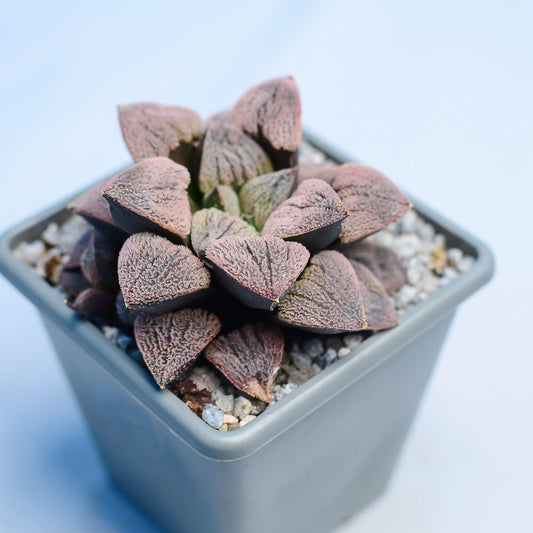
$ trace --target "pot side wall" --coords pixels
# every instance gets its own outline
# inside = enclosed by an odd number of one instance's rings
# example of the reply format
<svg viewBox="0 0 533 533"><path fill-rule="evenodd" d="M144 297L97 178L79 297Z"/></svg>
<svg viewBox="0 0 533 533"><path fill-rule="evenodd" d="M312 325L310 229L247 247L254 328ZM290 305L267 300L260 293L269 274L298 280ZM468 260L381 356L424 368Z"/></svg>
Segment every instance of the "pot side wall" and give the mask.
<svg viewBox="0 0 533 533"><path fill-rule="evenodd" d="M265 445L249 455L232 461L217 461L200 454L171 430L168 424L143 404L88 352L53 321L42 315L44 322L113 481L135 504L158 522L166 531L229 533L292 532L296 531L321 532L330 530L372 501L386 488L453 316L453 312L446 315L412 342L392 354L384 361Z"/></svg>

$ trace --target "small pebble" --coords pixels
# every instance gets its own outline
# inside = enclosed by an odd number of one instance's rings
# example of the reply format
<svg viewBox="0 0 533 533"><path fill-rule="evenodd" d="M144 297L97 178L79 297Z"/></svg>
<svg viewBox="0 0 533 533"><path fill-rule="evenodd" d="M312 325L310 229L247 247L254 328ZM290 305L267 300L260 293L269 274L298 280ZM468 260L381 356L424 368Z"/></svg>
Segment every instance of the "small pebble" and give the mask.
<svg viewBox="0 0 533 533"><path fill-rule="evenodd" d="M52 222L46 228L41 235L42 238L48 245L53 247L59 245L59 228L58 223Z"/></svg>
<svg viewBox="0 0 533 533"><path fill-rule="evenodd" d="M205 406L202 412L202 419L212 427L216 429L221 429L224 422L224 414L221 410L214 408L210 406Z"/></svg>
<svg viewBox="0 0 533 533"><path fill-rule="evenodd" d="M305 340L302 344L302 350L312 358L315 358L321 355L324 351L324 346L320 338L314 337Z"/></svg>
<svg viewBox="0 0 533 533"><path fill-rule="evenodd" d="M339 358L347 356L351 351L348 347L342 347L338 352L338 356Z"/></svg>
<svg viewBox="0 0 533 533"><path fill-rule="evenodd" d="M241 427L239 422L235 424L229 424L227 425L227 429L228 431L232 431L237 429Z"/></svg>
<svg viewBox="0 0 533 533"><path fill-rule="evenodd" d="M234 416L233 415L225 414L223 418L223 423L226 424L230 425L231 424L238 424L239 420Z"/></svg>
<svg viewBox="0 0 533 533"><path fill-rule="evenodd" d="M250 422L256 418L256 416L254 415L248 415L242 419L239 424L241 428L242 427L246 425Z"/></svg>
<svg viewBox="0 0 533 533"><path fill-rule="evenodd" d="M216 399L215 403L216 407L225 413L232 413L234 409L234 398L232 394L227 395L221 395Z"/></svg>
<svg viewBox="0 0 533 533"><path fill-rule="evenodd" d="M108 340L114 344L116 344L118 338L120 334L120 330L118 328L105 325L103 326L102 327L102 331L104 335Z"/></svg>
<svg viewBox="0 0 533 533"><path fill-rule="evenodd" d="M328 348L324 354L317 358L316 363L321 369L324 369L335 361L337 357L337 352L336 350L332 348Z"/></svg>
<svg viewBox="0 0 533 533"><path fill-rule="evenodd" d="M299 370L304 371L309 371L312 365L312 357L306 352L301 351L297 343L294 343L290 351L290 356L294 364Z"/></svg>
<svg viewBox="0 0 533 533"><path fill-rule="evenodd" d="M16 258L31 266L35 266L38 262L39 258L45 254L46 250L45 244L40 240L30 242L30 243L23 241L14 249L13 253Z"/></svg>
<svg viewBox="0 0 533 533"><path fill-rule="evenodd" d="M359 345L362 341L362 335L355 333L348 333L350 334L346 334L343 338L343 341L346 347L351 348L353 348Z"/></svg>
<svg viewBox="0 0 533 533"><path fill-rule="evenodd" d="M134 344L134 339L128 335L124 334L125 333L120 333L117 338L115 342L118 347L125 351L131 346Z"/></svg>
<svg viewBox="0 0 533 533"><path fill-rule="evenodd" d="M252 407L252 403L246 398L242 396L238 396L234 401L233 414L240 419L242 419L251 413Z"/></svg>

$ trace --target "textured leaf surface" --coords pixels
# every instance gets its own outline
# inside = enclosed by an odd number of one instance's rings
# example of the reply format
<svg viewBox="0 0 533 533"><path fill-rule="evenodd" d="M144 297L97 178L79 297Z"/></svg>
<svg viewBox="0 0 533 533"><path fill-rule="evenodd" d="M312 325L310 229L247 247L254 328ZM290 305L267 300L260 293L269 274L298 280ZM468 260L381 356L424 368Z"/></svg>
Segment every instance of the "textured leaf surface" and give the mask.
<svg viewBox="0 0 533 533"><path fill-rule="evenodd" d="M161 234L173 240L180 239L185 243L190 232L191 218L191 213L187 190L190 180L189 172L186 168L173 162L169 158L159 157L143 160L113 177L108 183L103 193L110 206L112 216L117 225L129 233L148 231Z"/></svg>
<svg viewBox="0 0 533 533"><path fill-rule="evenodd" d="M327 250L312 257L310 263L285 297L280 303L278 311L278 318L285 324L310 330L321 333L336 333L361 330L367 327L365 320L361 287L354 270L348 259L338 252Z"/></svg>
<svg viewBox="0 0 533 533"><path fill-rule="evenodd" d="M180 144L189 144L200 135L203 125L201 117L195 112L187 108L163 105L155 103L136 103L119 107L119 120L125 142L135 162L154 157L170 157L179 163L186 163L188 150L180 149Z"/></svg>
<svg viewBox="0 0 533 533"><path fill-rule="evenodd" d="M139 233L129 237L124 244L120 252L118 260L118 274L120 286L126 306L135 311L163 312L176 309L188 305L199 297L203 291L210 286L210 273L200 260L186 246L176 245L164 238L150 233Z"/></svg>
<svg viewBox="0 0 533 533"><path fill-rule="evenodd" d="M156 315L142 314L135 319L134 330L136 342L147 366L158 384L162 388L179 377L181 373L193 363L202 351L216 336L220 330L220 322L215 315L204 310L198 309L188 309Z"/></svg>
<svg viewBox="0 0 533 533"><path fill-rule="evenodd" d="M255 176L273 171L272 164L266 152L253 140L234 127L221 123L217 123L210 127L205 134L199 172L199 188L203 194L207 194L218 184L239 187Z"/></svg>
<svg viewBox="0 0 533 533"><path fill-rule="evenodd" d="M335 172L338 167L337 165L312 163L308 162L309 163L299 163L298 168L297 183L298 185L304 181L310 179L319 179L331 185Z"/></svg>
<svg viewBox="0 0 533 533"><path fill-rule="evenodd" d="M113 312L116 293L92 288L87 288L78 294L72 302L67 302L67 305L82 315L86 317L101 316L105 316L109 315Z"/></svg>
<svg viewBox="0 0 533 533"><path fill-rule="evenodd" d="M114 291L118 290L118 281L117 264L118 256L121 246L115 240L108 238L107 234L93 229L85 249L81 255L80 262L80 266L84 276L91 284L95 288L105 289Z"/></svg>
<svg viewBox="0 0 533 533"><path fill-rule="evenodd" d="M406 274L400 258L395 253L392 249L374 244L366 240L361 242L356 242L345 246L339 247L339 251L347 257L365 265L379 280L389 295L397 290L406 283Z"/></svg>
<svg viewBox="0 0 533 533"><path fill-rule="evenodd" d="M284 169L253 178L244 185L241 190L239 196L243 212L251 216L257 228L261 230L271 213L285 201L289 197L295 181L296 173L296 168L291 169Z"/></svg>
<svg viewBox="0 0 533 533"><path fill-rule="evenodd" d="M297 188L292 197L283 202L268 218L262 230L263 235L275 235L285 239L294 240L303 244L312 252L317 251L326 247L337 238L341 230L341 223L347 216L347 211L332 187L320 180L311 179L303 182Z"/></svg>
<svg viewBox="0 0 533 533"><path fill-rule="evenodd" d="M216 277L220 284L231 294L247 305L254 308L272 310L284 296L307 264L309 257L309 252L303 246L298 243L287 242L277 237L271 236L262 237L258 236L254 237L229 236L218 240L206 250L206 259L213 264Z"/></svg>
<svg viewBox="0 0 533 533"><path fill-rule="evenodd" d="M243 220L239 218L223 212L215 208L211 208L198 211L193 215L191 233L191 243L193 248L199 257L205 257L205 252L209 246L222 237L235 235L242 236L252 236L257 235L257 231L250 225Z"/></svg>
<svg viewBox="0 0 533 533"><path fill-rule="evenodd" d="M340 238L341 242L346 243L356 241L381 229L400 218L410 208L410 202L400 189L385 176L376 170L364 165L349 163L338 168L333 179L332 185L351 215L343 223Z"/></svg>
<svg viewBox="0 0 533 533"><path fill-rule="evenodd" d="M216 185L213 189L204 199L204 207L214 207L231 215L238 217L240 214L240 204L238 195L232 188L226 185Z"/></svg>
<svg viewBox="0 0 533 533"><path fill-rule="evenodd" d="M271 393L271 388L281 365L284 343L283 331L274 325L260 323L246 325L212 341L205 350L205 357L223 373L239 390L268 403L272 402Z"/></svg>
<svg viewBox="0 0 533 533"><path fill-rule="evenodd" d="M71 202L68 207L81 216L94 227L107 232L115 238L124 240L127 236L125 232L117 226L111 215L109 204L101 194L109 181L108 178L97 183L84 192Z"/></svg>
<svg viewBox="0 0 533 533"><path fill-rule="evenodd" d="M266 148L268 152L276 159L281 168L287 166L291 159L291 155L298 149L302 136L301 105L299 91L295 81L290 77L269 80L251 88L239 100L231 112L231 121Z"/></svg>
<svg viewBox="0 0 533 533"><path fill-rule="evenodd" d="M398 325L398 320L393 302L376 276L365 266L361 263L351 260L351 262L361 286L361 290L364 304L365 318L368 325L368 329L377 330L387 329Z"/></svg>

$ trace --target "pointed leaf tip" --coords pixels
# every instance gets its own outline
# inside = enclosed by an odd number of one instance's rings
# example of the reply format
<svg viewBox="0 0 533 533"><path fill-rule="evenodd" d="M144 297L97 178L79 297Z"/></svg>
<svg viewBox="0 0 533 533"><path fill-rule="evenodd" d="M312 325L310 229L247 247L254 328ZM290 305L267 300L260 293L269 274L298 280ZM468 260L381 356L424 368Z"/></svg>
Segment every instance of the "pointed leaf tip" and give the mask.
<svg viewBox="0 0 533 533"><path fill-rule="evenodd" d="M355 241L376 232L397 220L409 209L410 203L402 191L385 176L376 170L364 165L349 163L338 168L331 184L351 215L343 222L340 237L341 243L347 243Z"/></svg>
<svg viewBox="0 0 533 533"><path fill-rule="evenodd" d="M308 266L286 296L280 303L278 310L278 318L284 324L321 333L337 333L362 330L366 327L365 317L360 283L350 262L339 252L328 250L319 253L312 257Z"/></svg>
<svg viewBox="0 0 533 533"><path fill-rule="evenodd" d="M105 198L109 204L112 217L116 224L128 233L135 233L147 231L160 234L175 241L179 240L185 243L190 233L191 213L187 190L190 180L189 172L186 168L164 157L157 157L144 160L123 171L111 178L103 192Z"/></svg>
<svg viewBox="0 0 533 533"><path fill-rule="evenodd" d="M203 350L220 331L220 322L215 315L204 310L198 308L166 313L157 315L141 314L135 319L134 328L135 339L148 368L161 388L176 380L193 363Z"/></svg>
<svg viewBox="0 0 533 533"><path fill-rule="evenodd" d="M275 236L251 237L230 236L218 240L206 250L206 259L213 264L215 275L218 281L229 292L248 306L260 309L272 310L288 291L305 267L309 258L309 252L299 243L287 242Z"/></svg>
<svg viewBox="0 0 533 533"><path fill-rule="evenodd" d="M210 273L200 260L186 246L176 245L164 238L150 233L139 233L131 236L124 244L120 252L118 262L118 274L120 287L124 298L125 306L133 311L146 311L155 313L173 310L186 306L200 297L210 285Z"/></svg>
<svg viewBox="0 0 533 533"><path fill-rule="evenodd" d="M262 231L263 236L268 234L299 242L305 246L312 252L317 252L329 245L337 238L341 230L341 223L347 216L347 212L339 197L330 185L320 180L310 179L302 182L290 198L283 202L269 217L266 221Z"/></svg>
<svg viewBox="0 0 533 533"><path fill-rule="evenodd" d="M136 103L118 107L119 120L125 142L135 162L154 157L170 157L177 162L186 164L190 153L190 144L200 135L203 125L201 117L195 112L187 108L163 105L155 103Z"/></svg>
<svg viewBox="0 0 533 533"><path fill-rule="evenodd" d="M240 390L251 396L258 398L268 403L272 402L271 393L271 388L281 365L284 343L284 338L282 330L276 326L259 322L254 324L248 324L241 328L213 340L205 350L205 357L215 366Z"/></svg>
<svg viewBox="0 0 533 533"><path fill-rule="evenodd" d="M234 127L223 123L215 123L206 132L203 144L198 178L200 191L206 195L218 184L225 185L238 188L255 176L273 171L272 164L266 152L253 140Z"/></svg>

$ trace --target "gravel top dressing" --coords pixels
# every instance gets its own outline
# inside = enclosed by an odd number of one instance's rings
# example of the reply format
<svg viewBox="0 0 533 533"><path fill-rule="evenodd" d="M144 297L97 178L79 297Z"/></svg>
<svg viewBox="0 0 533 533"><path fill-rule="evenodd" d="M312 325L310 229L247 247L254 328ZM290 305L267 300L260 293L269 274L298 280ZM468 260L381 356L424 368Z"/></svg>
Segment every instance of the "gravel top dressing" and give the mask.
<svg viewBox="0 0 533 533"><path fill-rule="evenodd" d="M445 237L411 208L401 219L366 239L364 243L372 243L389 247L400 259L406 276L402 285L390 295L400 320L404 312L471 267L475 260L457 248L448 248ZM268 403L242 393L201 355L182 380L170 383L167 388L185 403L210 426L221 431L231 431L250 423L267 408ZM280 369L270 390L272 404L290 393L337 360L351 354L366 338L377 333L370 331L331 335L319 335L295 329L287 334ZM52 222L43 232L40 239L33 242L21 242L13 252L16 257L33 268L36 273L53 285L58 285L62 268L67 263L77 240L86 232L88 225L81 217L74 215L60 225ZM146 365L131 331L97 319L96 323L106 337L142 366ZM303 142L300 148L300 163L325 165L329 163L322 152Z"/></svg>

